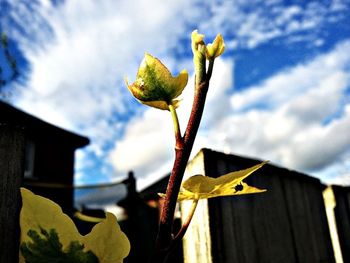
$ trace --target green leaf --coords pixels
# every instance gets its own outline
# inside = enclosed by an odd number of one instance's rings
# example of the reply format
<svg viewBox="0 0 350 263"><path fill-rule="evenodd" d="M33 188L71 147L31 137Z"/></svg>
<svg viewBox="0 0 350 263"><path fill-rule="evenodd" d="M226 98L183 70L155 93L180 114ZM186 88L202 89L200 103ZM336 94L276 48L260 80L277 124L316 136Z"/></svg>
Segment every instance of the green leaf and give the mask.
<svg viewBox="0 0 350 263"><path fill-rule="evenodd" d="M173 77L168 69L158 59L147 53L146 54L138 70L135 82L133 84L129 85L126 79L126 85L136 99L140 101L143 104L164 110L169 110L169 104L177 107L179 102L176 98L180 95L187 84L188 78L188 74L186 70L181 71L179 75L175 77Z"/></svg>

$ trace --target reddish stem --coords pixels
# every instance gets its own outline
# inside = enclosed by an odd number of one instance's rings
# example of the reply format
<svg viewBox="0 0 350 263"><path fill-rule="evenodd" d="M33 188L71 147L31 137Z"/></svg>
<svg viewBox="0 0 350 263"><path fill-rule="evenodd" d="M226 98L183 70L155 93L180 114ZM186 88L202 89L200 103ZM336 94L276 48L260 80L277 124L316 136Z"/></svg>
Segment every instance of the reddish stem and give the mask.
<svg viewBox="0 0 350 263"><path fill-rule="evenodd" d="M183 147L179 148L175 147L175 159L174 164L167 188L166 195L161 215L158 234L156 244L156 260L155 262L164 263L173 241L172 230L174 215L177 199L181 184L182 179L187 165L194 142L200 123L202 116L209 84L209 78L206 78L200 85L196 85L196 87L194 99L190 117L183 139ZM210 71L208 75L210 77L211 73Z"/></svg>

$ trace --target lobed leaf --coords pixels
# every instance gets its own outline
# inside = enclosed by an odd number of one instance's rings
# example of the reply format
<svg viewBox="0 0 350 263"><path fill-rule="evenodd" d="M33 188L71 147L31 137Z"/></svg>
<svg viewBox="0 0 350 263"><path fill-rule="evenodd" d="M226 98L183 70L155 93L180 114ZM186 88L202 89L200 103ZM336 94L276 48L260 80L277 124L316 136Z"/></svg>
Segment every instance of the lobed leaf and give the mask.
<svg viewBox="0 0 350 263"><path fill-rule="evenodd" d="M219 177L215 178L205 176L201 175L196 175L189 178L182 183L180 191L178 197L178 201L189 200L204 199L222 196L239 195L257 193L265 192L267 190L257 188L249 185L243 182L244 179L260 168L268 162L263 162L247 169L246 169L228 173ZM165 197L162 193L160 196Z"/></svg>

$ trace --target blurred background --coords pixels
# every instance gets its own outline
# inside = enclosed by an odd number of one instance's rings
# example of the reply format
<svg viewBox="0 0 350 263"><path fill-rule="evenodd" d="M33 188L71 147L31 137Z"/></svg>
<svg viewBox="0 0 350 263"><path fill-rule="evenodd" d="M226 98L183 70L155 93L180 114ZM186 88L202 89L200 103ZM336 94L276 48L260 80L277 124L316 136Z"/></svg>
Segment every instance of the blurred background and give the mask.
<svg viewBox="0 0 350 263"><path fill-rule="evenodd" d="M223 0L209 1L186 0L170 1L152 0L120 1L104 0L98 1L86 0L64 1L35 0L31 1L13 0L0 0L0 31L2 35L2 45L0 54L1 100L6 103L63 129L89 138L89 143L75 152L74 181L75 185L86 185L119 182L126 178L129 171L133 169L139 191L157 181L171 170L174 155L172 125L168 112L159 111L140 104L131 96L123 81L125 75L132 83L145 51L163 60L174 75L185 67L191 76L179 110L180 121L184 130L191 104L193 85L193 72L190 34L195 29L204 34L209 44L219 32L224 36L226 47L224 55L216 60L204 117L192 154L205 147L222 152L269 160L278 165L310 174L325 183L350 184L350 138L347 134L350 127L350 33L349 0L321 1L228 1Z"/></svg>

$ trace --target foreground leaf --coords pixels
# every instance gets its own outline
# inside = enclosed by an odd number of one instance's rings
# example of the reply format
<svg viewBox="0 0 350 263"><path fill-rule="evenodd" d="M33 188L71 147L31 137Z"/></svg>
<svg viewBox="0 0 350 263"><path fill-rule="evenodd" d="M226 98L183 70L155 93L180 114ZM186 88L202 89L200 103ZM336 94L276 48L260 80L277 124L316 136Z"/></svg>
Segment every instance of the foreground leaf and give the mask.
<svg viewBox="0 0 350 263"><path fill-rule="evenodd" d="M30 262L28 256L32 252L37 254L41 261L37 257L36 262L54 262L47 256L55 253L64 259L69 255L73 258L79 258L83 260L93 260L89 254L95 255L100 263L121 263L128 254L130 249L130 244L125 234L121 231L114 215L109 213L106 214L106 219L96 225L88 235L84 236L80 235L72 220L68 217L56 203L46 198L34 194L25 188L21 188L22 200L22 207L20 217L21 234L20 238L20 242L22 250L20 254L20 263ZM70 262L95 262L93 261L67 261ZM40 251L41 247L45 251ZM56 261L60 263L65 261Z"/></svg>

